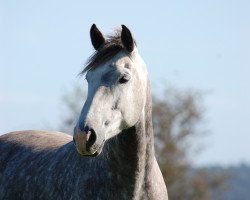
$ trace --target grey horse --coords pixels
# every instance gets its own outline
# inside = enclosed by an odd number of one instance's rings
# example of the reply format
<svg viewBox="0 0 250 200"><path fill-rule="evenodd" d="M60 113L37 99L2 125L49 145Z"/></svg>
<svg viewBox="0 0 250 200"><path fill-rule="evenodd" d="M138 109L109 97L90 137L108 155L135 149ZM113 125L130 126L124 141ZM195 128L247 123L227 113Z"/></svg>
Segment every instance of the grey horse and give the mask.
<svg viewBox="0 0 250 200"><path fill-rule="evenodd" d="M124 25L112 35L104 37L94 23L90 30L91 41L96 51L89 59L83 72L88 83L88 95L75 128L73 137L65 133L41 131L23 131L8 133L0 137L0 200L27 200L31 199L40 200L54 199L71 200L85 199L92 200L140 200L168 200L167 190L162 175L155 157L152 125L151 100L150 86L145 63L138 52L136 44L129 29Z"/></svg>

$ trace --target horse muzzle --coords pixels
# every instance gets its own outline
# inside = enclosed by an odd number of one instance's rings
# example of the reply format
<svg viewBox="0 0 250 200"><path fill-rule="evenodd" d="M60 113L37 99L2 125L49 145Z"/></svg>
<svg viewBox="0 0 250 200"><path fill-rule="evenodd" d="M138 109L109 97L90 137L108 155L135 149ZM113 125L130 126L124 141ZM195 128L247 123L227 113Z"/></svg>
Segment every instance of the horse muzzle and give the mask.
<svg viewBox="0 0 250 200"><path fill-rule="evenodd" d="M95 131L87 126L86 125L82 131L77 125L74 129L74 132L73 141L79 154L80 154L84 156L95 156L99 155L101 151L104 144L104 139L99 145L98 143L100 142L97 142L97 136Z"/></svg>

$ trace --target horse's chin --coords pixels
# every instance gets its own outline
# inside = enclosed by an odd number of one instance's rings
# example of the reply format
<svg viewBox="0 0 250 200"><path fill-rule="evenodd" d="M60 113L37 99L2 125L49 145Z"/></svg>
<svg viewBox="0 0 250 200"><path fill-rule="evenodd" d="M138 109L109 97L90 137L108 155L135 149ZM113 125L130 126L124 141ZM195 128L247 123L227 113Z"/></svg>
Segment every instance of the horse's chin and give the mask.
<svg viewBox="0 0 250 200"><path fill-rule="evenodd" d="M104 141L103 141L96 151L92 153L90 152L80 152L77 148L78 153L83 156L88 157L95 157L101 154L104 144Z"/></svg>
<svg viewBox="0 0 250 200"><path fill-rule="evenodd" d="M89 157L95 157L99 155L101 153L96 152L93 154L81 154L82 156Z"/></svg>

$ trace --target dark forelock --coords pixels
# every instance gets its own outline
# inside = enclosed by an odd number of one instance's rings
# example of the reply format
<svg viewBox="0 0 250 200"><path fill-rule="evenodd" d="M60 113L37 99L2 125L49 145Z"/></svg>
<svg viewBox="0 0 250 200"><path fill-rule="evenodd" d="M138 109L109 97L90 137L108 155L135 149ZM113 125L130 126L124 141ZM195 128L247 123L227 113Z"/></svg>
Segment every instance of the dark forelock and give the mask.
<svg viewBox="0 0 250 200"><path fill-rule="evenodd" d="M94 69L102 64L103 64L109 60L117 54L123 50L125 50L121 40L121 29L117 29L113 35L110 35L106 36L106 40L104 45L102 46L92 54L88 60L87 59L86 65L81 74L83 74L90 70Z"/></svg>

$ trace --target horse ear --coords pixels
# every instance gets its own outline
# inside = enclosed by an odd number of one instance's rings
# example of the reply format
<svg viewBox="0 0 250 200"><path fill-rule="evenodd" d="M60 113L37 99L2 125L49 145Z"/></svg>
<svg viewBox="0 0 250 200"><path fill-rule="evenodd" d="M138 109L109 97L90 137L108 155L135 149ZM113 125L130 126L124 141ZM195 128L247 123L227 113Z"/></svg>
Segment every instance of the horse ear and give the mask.
<svg viewBox="0 0 250 200"><path fill-rule="evenodd" d="M97 50L105 43L105 39L101 32L99 30L94 23L91 27L90 32L91 41L94 48Z"/></svg>
<svg viewBox="0 0 250 200"><path fill-rule="evenodd" d="M127 51L131 53L134 49L134 40L130 31L125 25L122 25L122 27L121 40L123 44Z"/></svg>

